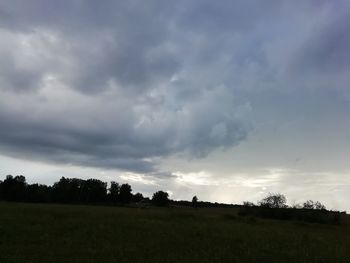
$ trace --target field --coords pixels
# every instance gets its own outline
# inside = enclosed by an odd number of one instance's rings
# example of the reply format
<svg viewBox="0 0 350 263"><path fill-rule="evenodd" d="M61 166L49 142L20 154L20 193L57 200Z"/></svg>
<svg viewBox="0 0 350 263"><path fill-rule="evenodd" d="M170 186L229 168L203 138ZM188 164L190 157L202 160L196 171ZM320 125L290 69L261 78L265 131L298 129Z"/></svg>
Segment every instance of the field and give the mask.
<svg viewBox="0 0 350 263"><path fill-rule="evenodd" d="M0 203L0 263L15 262L85 262L219 262L350 262L350 226L348 216L343 215L341 225L325 225L286 221L266 220L237 216L235 208L203 208L199 209L183 208L127 208L92 206L58 205L7 203Z"/></svg>

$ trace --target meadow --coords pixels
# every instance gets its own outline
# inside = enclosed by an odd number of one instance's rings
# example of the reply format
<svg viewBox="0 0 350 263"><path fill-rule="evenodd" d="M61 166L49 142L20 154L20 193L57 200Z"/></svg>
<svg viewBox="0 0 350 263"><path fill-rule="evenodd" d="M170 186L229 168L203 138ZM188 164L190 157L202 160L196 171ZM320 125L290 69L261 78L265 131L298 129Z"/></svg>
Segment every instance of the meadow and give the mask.
<svg viewBox="0 0 350 263"><path fill-rule="evenodd" d="M316 262L350 262L350 221L348 215L342 215L341 223L336 225L315 224L292 221L280 221L238 216L236 208L139 208L44 204L7 203L3 201L0 205L0 263L29 262L37 263L62 262L186 262Z"/></svg>

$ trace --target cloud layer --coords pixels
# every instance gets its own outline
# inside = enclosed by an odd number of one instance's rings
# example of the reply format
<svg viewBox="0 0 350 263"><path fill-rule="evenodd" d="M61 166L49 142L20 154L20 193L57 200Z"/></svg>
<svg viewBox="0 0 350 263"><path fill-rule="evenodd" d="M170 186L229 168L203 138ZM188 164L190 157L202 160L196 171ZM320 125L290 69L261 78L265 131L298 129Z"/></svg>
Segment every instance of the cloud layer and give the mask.
<svg viewBox="0 0 350 263"><path fill-rule="evenodd" d="M180 154L187 158L203 157L218 149L229 149L246 139L255 123L272 117L259 113L271 108L271 93L277 106L274 111L283 110L284 102L291 97L300 102L313 96L317 102L326 94L343 98L350 97L348 87L349 55L349 1L308 1L293 4L288 1L178 1L172 3L160 1L105 1L101 4L94 1L9 1L0 2L0 138L1 154L17 157L87 166L122 169L142 173L159 173L158 164L162 158ZM287 122L294 118L292 106L284 116Z"/></svg>
<svg viewBox="0 0 350 263"><path fill-rule="evenodd" d="M2 154L19 157L92 166L117 168L147 173L156 171L154 159L178 153L198 157L207 155L215 148L226 148L238 143L246 137L248 127L244 118L250 107L236 98L236 94L219 78L214 77L215 72L210 72L212 63L220 63L220 59L209 59L206 66L196 65L203 51L200 42L189 48L188 43L197 39L178 39L179 29L175 29L177 21L172 19L171 7L163 6L159 3L145 3L132 1L127 4L119 4L112 1L97 6L95 2L68 1L57 3L53 1L35 1L24 4L14 1L5 1L0 6L2 16L0 32L2 41L0 48L1 63L0 90L1 94L0 114ZM190 54L194 49L197 54Z"/></svg>

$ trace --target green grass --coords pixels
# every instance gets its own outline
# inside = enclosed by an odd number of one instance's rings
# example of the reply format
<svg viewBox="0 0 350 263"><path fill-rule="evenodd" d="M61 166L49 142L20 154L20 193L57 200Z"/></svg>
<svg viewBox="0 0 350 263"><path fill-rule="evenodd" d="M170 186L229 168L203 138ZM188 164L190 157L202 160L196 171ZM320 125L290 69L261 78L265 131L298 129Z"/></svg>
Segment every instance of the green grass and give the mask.
<svg viewBox="0 0 350 263"><path fill-rule="evenodd" d="M237 217L235 208L220 209L181 209L177 208L149 209L86 206L22 204L14 203L0 203L0 262L31 262L35 263L46 262L150 262L280 262L350 262L350 226L348 217L344 216L340 225L326 225Z"/></svg>

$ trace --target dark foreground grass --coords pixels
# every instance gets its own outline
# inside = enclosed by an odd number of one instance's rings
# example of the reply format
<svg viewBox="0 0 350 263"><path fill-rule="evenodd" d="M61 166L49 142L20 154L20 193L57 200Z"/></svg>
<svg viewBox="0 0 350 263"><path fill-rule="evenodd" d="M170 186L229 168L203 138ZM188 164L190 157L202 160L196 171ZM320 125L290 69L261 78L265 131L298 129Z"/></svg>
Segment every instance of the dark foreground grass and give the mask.
<svg viewBox="0 0 350 263"><path fill-rule="evenodd" d="M340 225L326 225L281 221L266 220L238 217L235 209L181 209L177 208L157 209L147 209L83 206L0 203L0 262L31 262L35 263L46 262L148 262L280 262L350 262L350 226L345 215Z"/></svg>

